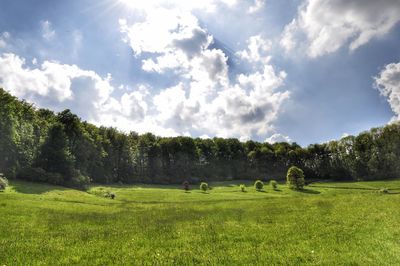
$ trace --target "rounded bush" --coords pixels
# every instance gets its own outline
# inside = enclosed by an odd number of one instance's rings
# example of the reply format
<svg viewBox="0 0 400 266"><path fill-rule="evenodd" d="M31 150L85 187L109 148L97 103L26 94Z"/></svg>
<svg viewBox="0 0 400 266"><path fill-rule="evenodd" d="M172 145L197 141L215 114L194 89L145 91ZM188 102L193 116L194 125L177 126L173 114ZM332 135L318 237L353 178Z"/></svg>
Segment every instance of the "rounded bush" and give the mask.
<svg viewBox="0 0 400 266"><path fill-rule="evenodd" d="M271 186L273 190L277 190L278 189L278 185L277 181L273 180L270 181L270 186Z"/></svg>
<svg viewBox="0 0 400 266"><path fill-rule="evenodd" d="M116 198L116 194L112 192L108 191L105 193L105 197L107 198L114 199Z"/></svg>
<svg viewBox="0 0 400 266"><path fill-rule="evenodd" d="M383 194L388 194L389 193L389 189L387 188L382 188L378 191Z"/></svg>
<svg viewBox="0 0 400 266"><path fill-rule="evenodd" d="M287 183L290 189L301 190L303 189L305 184L304 173L301 169L295 166L291 166L293 167L290 167L287 173Z"/></svg>
<svg viewBox="0 0 400 266"><path fill-rule="evenodd" d="M241 192L246 192L246 188L245 184L240 184L240 187L239 185Z"/></svg>
<svg viewBox="0 0 400 266"><path fill-rule="evenodd" d="M185 191L189 191L190 189L190 183L188 181L184 181L182 185L183 185L183 188Z"/></svg>
<svg viewBox="0 0 400 266"><path fill-rule="evenodd" d="M261 191L263 189L264 185L264 184L261 180L257 180L256 182L255 180L254 186L257 191Z"/></svg>
<svg viewBox="0 0 400 266"><path fill-rule="evenodd" d="M201 191L206 192L209 188L208 184L204 182L203 181L200 185L200 190L203 190Z"/></svg>

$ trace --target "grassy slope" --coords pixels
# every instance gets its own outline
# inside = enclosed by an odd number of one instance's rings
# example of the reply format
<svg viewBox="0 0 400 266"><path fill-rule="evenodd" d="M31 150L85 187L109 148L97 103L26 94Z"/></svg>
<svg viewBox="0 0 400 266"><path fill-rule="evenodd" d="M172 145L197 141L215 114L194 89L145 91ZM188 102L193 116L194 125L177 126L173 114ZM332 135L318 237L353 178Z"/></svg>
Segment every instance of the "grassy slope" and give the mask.
<svg viewBox="0 0 400 266"><path fill-rule="evenodd" d="M197 190L186 193L174 187L137 186L93 187L89 193L58 187L20 182L12 182L5 192L0 192L0 265L71 265L75 264L90 265L172 264L183 265L201 264L216 265L292 264L347 265L400 265L400 181L348 183L326 183L314 184L304 193L291 191L280 185L281 191L272 191L268 186L265 192L256 192L250 187L246 193L239 192L237 185L226 183L214 184L214 189L207 195ZM99 197L106 190L112 190L117 196L116 201ZM393 194L379 194L374 189L387 186Z"/></svg>

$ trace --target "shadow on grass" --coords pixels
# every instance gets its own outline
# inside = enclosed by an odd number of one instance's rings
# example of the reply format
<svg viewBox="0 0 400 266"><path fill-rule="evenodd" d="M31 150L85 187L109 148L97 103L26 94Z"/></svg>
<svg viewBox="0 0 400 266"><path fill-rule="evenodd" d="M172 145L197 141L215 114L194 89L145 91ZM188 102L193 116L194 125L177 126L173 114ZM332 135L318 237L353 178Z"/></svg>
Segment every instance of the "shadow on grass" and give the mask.
<svg viewBox="0 0 400 266"><path fill-rule="evenodd" d="M34 183L22 181L18 181L12 180L14 181L10 181L10 187L12 187L16 192L26 194L41 194L52 191L56 190L59 191L63 191L67 189L67 188L59 186L51 185L43 183Z"/></svg>
<svg viewBox="0 0 400 266"><path fill-rule="evenodd" d="M371 191L378 190L378 188L372 188L356 187L348 187L326 186L319 186L311 185L308 187L323 188L336 189L340 189L357 190L369 190Z"/></svg>
<svg viewBox="0 0 400 266"><path fill-rule="evenodd" d="M305 188L306 189L298 190L298 192L309 194L319 194L322 192L314 190Z"/></svg>

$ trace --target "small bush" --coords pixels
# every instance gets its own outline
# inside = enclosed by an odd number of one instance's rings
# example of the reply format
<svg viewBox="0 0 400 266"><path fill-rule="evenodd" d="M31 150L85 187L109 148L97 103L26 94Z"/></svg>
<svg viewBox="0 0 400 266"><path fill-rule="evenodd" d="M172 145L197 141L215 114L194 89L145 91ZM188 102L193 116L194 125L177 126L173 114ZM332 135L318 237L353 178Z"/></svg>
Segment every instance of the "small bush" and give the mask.
<svg viewBox="0 0 400 266"><path fill-rule="evenodd" d="M255 180L254 186L257 191L261 191L263 189L264 185L264 184L261 180L257 180L256 182Z"/></svg>
<svg viewBox="0 0 400 266"><path fill-rule="evenodd" d="M278 189L278 185L277 181L273 180L270 181L270 186L271 186L273 190L277 190Z"/></svg>
<svg viewBox="0 0 400 266"><path fill-rule="evenodd" d="M209 188L208 184L204 182L203 181L200 185L200 190L203 190L201 191L206 192Z"/></svg>
<svg viewBox="0 0 400 266"><path fill-rule="evenodd" d="M240 187L239 185L241 192L246 192L246 188L245 184L240 184Z"/></svg>
<svg viewBox="0 0 400 266"><path fill-rule="evenodd" d="M77 175L73 177L69 183L67 185L75 188L82 189L87 189L87 188L91 181L90 177L83 175L79 172L77 172Z"/></svg>
<svg viewBox="0 0 400 266"><path fill-rule="evenodd" d="M388 194L389 193L389 189L387 188L382 188L378 191L383 194Z"/></svg>
<svg viewBox="0 0 400 266"><path fill-rule="evenodd" d="M305 184L304 173L301 169L295 166L291 166L293 167L290 167L287 173L287 183L290 189L301 190L303 189Z"/></svg>
<svg viewBox="0 0 400 266"><path fill-rule="evenodd" d="M7 178L5 178L1 173L0 175L0 190L5 190L8 185L8 181Z"/></svg>
<svg viewBox="0 0 400 266"><path fill-rule="evenodd" d="M112 192L107 191L105 194L106 199L107 198L114 199L116 198L116 194Z"/></svg>
<svg viewBox="0 0 400 266"><path fill-rule="evenodd" d="M182 185L183 185L183 188L185 191L189 191L190 189L190 183L188 181L184 181Z"/></svg>

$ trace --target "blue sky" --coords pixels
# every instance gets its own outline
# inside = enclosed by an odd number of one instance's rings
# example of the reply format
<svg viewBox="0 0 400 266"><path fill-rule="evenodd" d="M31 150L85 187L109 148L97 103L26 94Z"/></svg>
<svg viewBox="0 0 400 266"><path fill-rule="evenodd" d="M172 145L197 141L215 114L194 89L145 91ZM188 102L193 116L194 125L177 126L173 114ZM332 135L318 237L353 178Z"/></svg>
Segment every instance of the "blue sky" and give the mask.
<svg viewBox="0 0 400 266"><path fill-rule="evenodd" d="M113 126L125 131L150 132L164 136L189 135L195 137L232 137L262 141L294 141L302 145L338 139L347 134L353 134L398 120L400 115L400 2L396 0L375 1L371 0L248 0L207 0L198 2L178 0L102 0L98 1L78 0L63 1L45 0L3 0L0 12L0 85L17 97L33 102L36 106L48 108L58 111L69 108L84 119L99 125Z"/></svg>

